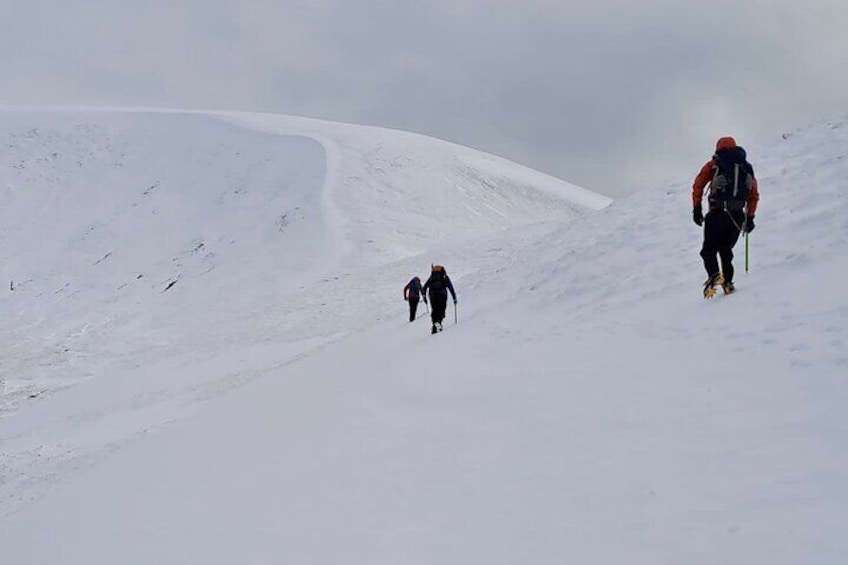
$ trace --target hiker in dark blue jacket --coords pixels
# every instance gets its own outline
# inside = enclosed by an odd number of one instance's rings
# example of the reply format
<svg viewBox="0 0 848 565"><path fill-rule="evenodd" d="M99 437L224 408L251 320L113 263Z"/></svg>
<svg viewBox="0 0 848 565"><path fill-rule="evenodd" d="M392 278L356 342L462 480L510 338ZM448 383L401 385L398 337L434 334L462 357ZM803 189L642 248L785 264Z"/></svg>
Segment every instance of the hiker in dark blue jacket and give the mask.
<svg viewBox="0 0 848 565"><path fill-rule="evenodd" d="M443 266L439 265L432 265L431 274L423 287L426 302L426 294L429 292L432 325L431 332L433 334L443 329L442 324L446 311L448 291L449 290L455 305L457 302L456 294L452 283Z"/></svg>
<svg viewBox="0 0 848 565"><path fill-rule="evenodd" d="M415 276L406 285L403 290L404 299L409 303L409 321L412 322L416 319L416 313L418 304L422 294L422 285L419 277Z"/></svg>

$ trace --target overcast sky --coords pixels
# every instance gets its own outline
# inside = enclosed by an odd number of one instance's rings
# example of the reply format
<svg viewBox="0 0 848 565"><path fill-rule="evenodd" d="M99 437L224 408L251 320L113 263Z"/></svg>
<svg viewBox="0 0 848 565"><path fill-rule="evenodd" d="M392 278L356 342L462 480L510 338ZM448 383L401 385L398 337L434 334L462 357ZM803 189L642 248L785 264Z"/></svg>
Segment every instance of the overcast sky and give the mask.
<svg viewBox="0 0 848 565"><path fill-rule="evenodd" d="M0 104L124 105L275 112L392 127L427 134L498 154L611 196L691 180L721 135L735 135L757 166L757 146L814 120L841 117L848 112L848 3L843 0L691 0L146 0L134 3L112 0L0 0Z"/></svg>

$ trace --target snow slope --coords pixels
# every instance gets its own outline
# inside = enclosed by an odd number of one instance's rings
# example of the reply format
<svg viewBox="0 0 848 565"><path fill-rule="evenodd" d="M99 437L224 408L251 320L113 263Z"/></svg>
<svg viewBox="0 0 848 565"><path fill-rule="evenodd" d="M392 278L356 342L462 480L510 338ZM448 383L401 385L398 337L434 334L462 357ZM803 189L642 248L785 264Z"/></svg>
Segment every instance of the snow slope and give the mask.
<svg viewBox="0 0 848 565"><path fill-rule="evenodd" d="M14 409L21 399L107 371L140 365L128 352L164 357L201 347L213 350L255 340L234 339L233 335L286 334L288 341L330 336L356 327L350 320L364 316L372 306L348 299L356 293L345 278L360 272L370 281L374 267L417 255L428 248L512 226L608 205L609 200L558 180L472 150L407 133L279 116L133 112L2 112L4 147L0 161L4 176L0 221L1 261L8 292L0 295L4 309L0 337L12 349L0 374L7 393L0 400L0 413ZM220 334L206 331L210 324L228 327ZM397 280L383 283L394 290Z"/></svg>
<svg viewBox="0 0 848 565"><path fill-rule="evenodd" d="M78 147L130 145L124 165L114 167L116 151L106 150L97 173L62 176L50 169L46 144L24 158L33 180L6 180L2 207L4 269L26 273L17 289L1 296L5 419L1 420L0 548L12 563L567 563L843 563L848 552L842 525L848 512L848 450L845 268L848 249L848 202L839 184L848 172L848 122L814 123L766 148L747 147L761 183L762 202L750 243L751 272L737 276L737 295L700 300L699 230L690 221L689 180L614 203L491 156L400 132L270 116L124 113L70 115L10 112L2 117L18 146L33 127L52 129L71 147L75 123L97 125ZM412 274L423 275L432 261L445 262L461 298L443 334L429 337L427 321L408 323L399 290ZM160 176L165 200L158 205L140 200ZM273 223L296 206L304 212L290 224ZM256 200L236 198L231 178ZM63 199L63 189L78 182L77 199ZM76 204L75 222L67 223L62 212ZM81 237L94 224L96 246ZM152 138L172 141L159 153Z"/></svg>

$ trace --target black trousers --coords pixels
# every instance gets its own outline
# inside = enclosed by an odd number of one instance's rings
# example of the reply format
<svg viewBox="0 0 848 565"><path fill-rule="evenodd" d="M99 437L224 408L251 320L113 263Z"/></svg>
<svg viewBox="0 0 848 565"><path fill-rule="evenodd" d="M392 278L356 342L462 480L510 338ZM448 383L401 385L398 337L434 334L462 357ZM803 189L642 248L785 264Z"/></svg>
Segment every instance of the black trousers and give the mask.
<svg viewBox="0 0 848 565"><path fill-rule="evenodd" d="M416 319L416 314L417 308L419 301L419 297L408 297L409 309L409 321L412 322Z"/></svg>
<svg viewBox="0 0 848 565"><path fill-rule="evenodd" d="M442 322L444 318L447 304L447 294L437 293L431 293L430 297L431 319L433 324Z"/></svg>
<svg viewBox="0 0 848 565"><path fill-rule="evenodd" d="M700 254L702 258L707 275L711 276L719 272L719 258L721 263L721 271L726 281L733 281L734 269L732 262L734 257L733 248L737 242L745 221L744 211L711 210L707 213L704 223L704 240Z"/></svg>

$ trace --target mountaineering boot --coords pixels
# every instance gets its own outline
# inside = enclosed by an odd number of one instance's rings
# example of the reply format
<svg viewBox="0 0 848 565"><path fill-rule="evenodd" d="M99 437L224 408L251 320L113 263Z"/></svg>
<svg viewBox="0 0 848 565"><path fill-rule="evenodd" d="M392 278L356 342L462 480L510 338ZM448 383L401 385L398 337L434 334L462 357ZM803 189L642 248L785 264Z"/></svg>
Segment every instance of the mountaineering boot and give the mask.
<svg viewBox="0 0 848 565"><path fill-rule="evenodd" d="M431 334L436 334L438 330L436 325L435 322L432 326L431 330Z"/></svg>
<svg viewBox="0 0 848 565"><path fill-rule="evenodd" d="M709 299L716 295L716 286L723 284L723 278L720 272L710 275L705 282L703 288L703 294L705 299Z"/></svg>
<svg viewBox="0 0 848 565"><path fill-rule="evenodd" d="M723 281L721 284L725 295L733 293L735 291L735 287L733 282L731 281Z"/></svg>

